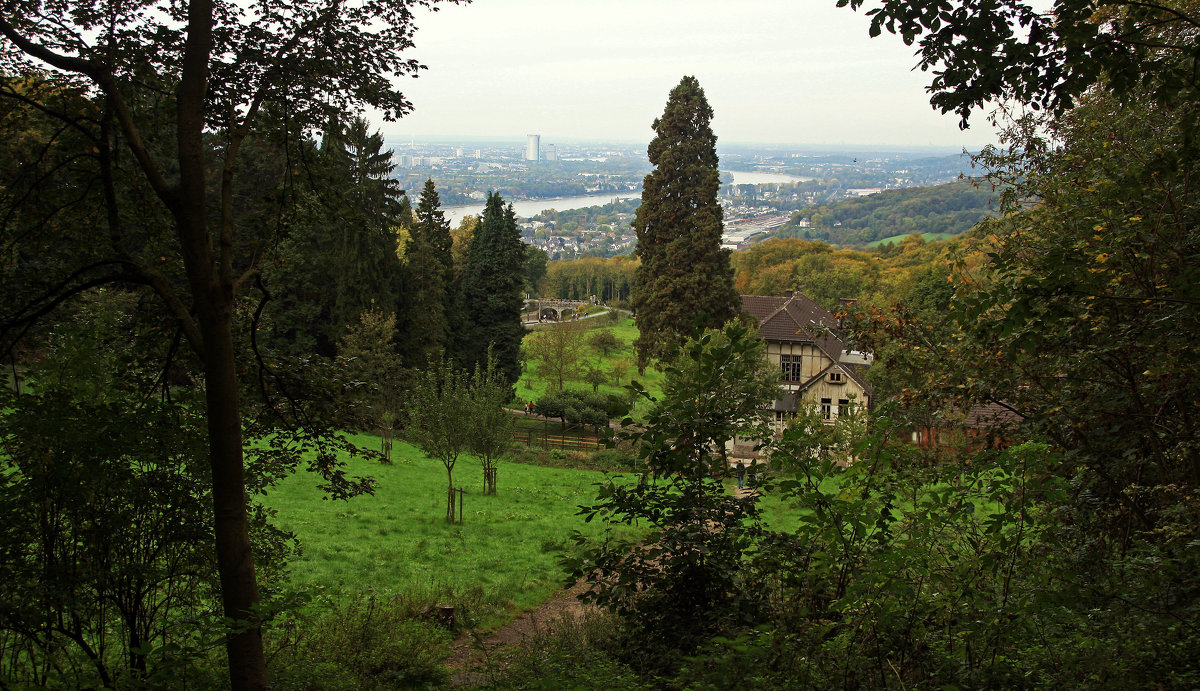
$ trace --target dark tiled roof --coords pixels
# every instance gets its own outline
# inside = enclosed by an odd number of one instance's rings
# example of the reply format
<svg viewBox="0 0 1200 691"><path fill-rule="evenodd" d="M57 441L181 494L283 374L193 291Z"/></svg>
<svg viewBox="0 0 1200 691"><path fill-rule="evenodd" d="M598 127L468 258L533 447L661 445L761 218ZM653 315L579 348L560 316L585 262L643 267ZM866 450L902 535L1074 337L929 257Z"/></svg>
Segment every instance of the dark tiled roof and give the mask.
<svg viewBox="0 0 1200 691"><path fill-rule="evenodd" d="M978 429L1013 426L1021 420L1021 416L1009 407L999 403L986 403L973 406L966 416L965 426L974 429Z"/></svg>
<svg viewBox="0 0 1200 691"><path fill-rule="evenodd" d="M756 296L742 295L743 310L758 319L760 336L765 340L788 342L811 342L817 344L834 362L839 361L843 344L833 315L802 294L796 293L791 297Z"/></svg>

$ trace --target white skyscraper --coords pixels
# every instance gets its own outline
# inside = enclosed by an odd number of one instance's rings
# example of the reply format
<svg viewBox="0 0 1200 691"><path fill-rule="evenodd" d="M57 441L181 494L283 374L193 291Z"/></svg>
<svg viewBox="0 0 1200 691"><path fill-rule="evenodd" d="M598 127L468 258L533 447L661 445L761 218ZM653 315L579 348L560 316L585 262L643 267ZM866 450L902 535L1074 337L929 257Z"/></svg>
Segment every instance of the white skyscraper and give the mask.
<svg viewBox="0 0 1200 691"><path fill-rule="evenodd" d="M525 155L525 160L530 161L535 161L540 160L540 135L535 134L527 135L527 143Z"/></svg>

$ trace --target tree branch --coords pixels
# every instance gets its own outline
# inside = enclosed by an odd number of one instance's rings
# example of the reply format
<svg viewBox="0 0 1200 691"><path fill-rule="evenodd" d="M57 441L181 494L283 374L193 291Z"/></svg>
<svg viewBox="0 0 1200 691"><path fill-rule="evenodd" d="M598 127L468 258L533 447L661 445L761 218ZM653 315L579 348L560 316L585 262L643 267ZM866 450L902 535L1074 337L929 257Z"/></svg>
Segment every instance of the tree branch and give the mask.
<svg viewBox="0 0 1200 691"><path fill-rule="evenodd" d="M144 171L151 186L162 200L171 208L177 206L177 192L174 186L168 184L150 155L133 120L132 114L119 90L112 74L99 64L79 57L59 54L23 36L4 18L0 16L0 33L7 38L20 50L30 56L64 71L77 73L88 77L108 96L113 100L117 116L132 152Z"/></svg>

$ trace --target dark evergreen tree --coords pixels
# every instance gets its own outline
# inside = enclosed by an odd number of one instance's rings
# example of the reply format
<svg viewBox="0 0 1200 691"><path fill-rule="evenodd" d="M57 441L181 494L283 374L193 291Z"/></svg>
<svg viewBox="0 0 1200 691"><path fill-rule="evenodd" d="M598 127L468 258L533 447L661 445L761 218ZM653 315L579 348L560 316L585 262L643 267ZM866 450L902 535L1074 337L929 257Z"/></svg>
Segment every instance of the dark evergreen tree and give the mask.
<svg viewBox="0 0 1200 691"><path fill-rule="evenodd" d="M407 316L403 330L402 352L410 366L423 367L438 353L447 349L453 340L450 318L455 312L454 270L451 253L452 242L449 225L440 209L440 200L432 179L427 181L418 201L416 216L405 252L409 285L404 297Z"/></svg>
<svg viewBox="0 0 1200 691"><path fill-rule="evenodd" d="M738 302L728 251L721 249L722 211L717 199L720 184L715 136L709 126L713 113L696 79L688 76L672 89L663 115L652 124L657 135L648 146L649 160L656 168L645 178L642 201L633 224L638 236L637 254L641 260L632 300L640 336L635 342L640 370L652 359L667 359L686 340L708 327L719 327L736 314Z"/></svg>
<svg viewBox="0 0 1200 691"><path fill-rule="evenodd" d="M469 370L480 364L486 367L488 346L492 348L496 369L510 385L515 385L520 373L519 352L524 330L521 320L522 295L525 279L525 250L512 206L505 206L499 193L489 193L484 214L471 240L464 284L464 298L468 320L466 330L468 336L461 351L462 365Z"/></svg>
<svg viewBox="0 0 1200 691"><path fill-rule="evenodd" d="M267 313L272 329L266 340L276 350L296 355L313 353L332 356L338 343L366 310L397 310L401 287L401 263L397 253L397 229L405 221L404 193L391 178L390 152L382 151L383 139L377 134L367 134L367 124L357 117L347 127L332 119L318 149L313 141L302 144L295 155L306 163L308 175L300 178L296 201L284 216L285 237L272 251L273 262L265 268L266 285L273 295Z"/></svg>
<svg viewBox="0 0 1200 691"><path fill-rule="evenodd" d="M390 152L382 151L383 140L379 134L367 135L367 122L357 116L335 137L327 137L322 147L335 183L332 189L324 192L330 232L335 242L331 258L334 281L334 301L328 335L333 342L339 341L348 328L358 323L361 314L375 307L396 304L395 279L400 267L394 230L400 192L389 176L394 166L390 160Z"/></svg>

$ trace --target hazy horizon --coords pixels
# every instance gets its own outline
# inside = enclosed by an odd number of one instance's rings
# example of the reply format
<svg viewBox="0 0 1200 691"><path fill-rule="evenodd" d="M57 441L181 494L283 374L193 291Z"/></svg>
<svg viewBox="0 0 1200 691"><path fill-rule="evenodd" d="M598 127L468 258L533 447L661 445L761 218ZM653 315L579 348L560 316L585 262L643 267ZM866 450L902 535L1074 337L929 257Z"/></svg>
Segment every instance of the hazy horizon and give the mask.
<svg viewBox="0 0 1200 691"><path fill-rule="evenodd" d="M735 5L711 0L609 0L603 4L574 0L479 0L465 5L441 5L438 12L417 11L415 46L405 54L429 67L401 87L416 109L397 123L371 118L388 139L471 137L521 140L526 134L541 134L543 142L575 140L618 143L646 143L652 137L651 122L661 114L669 91L685 75L696 75L714 110L713 128L721 143L766 146L976 150L997 139L982 112L973 118L973 129L960 132L955 114L942 115L931 109L925 89L933 75L916 71L914 49L890 34L868 38L869 18L827 0L819 3L770 0Z"/></svg>
<svg viewBox="0 0 1200 691"><path fill-rule="evenodd" d="M527 134L540 134L542 146L553 144L573 146L598 145L609 145L642 148L648 145L652 132L643 140L589 137L550 137L540 132L530 132L517 135L482 135L445 133L421 134L390 133L384 130L386 145L401 145L411 140L418 144L463 145L474 143L496 145L511 145L524 150ZM834 153L924 153L951 155L962 153L962 147L951 144L936 144L928 145L889 143L865 144L843 143L727 141L719 138L717 144L718 152L724 149L745 149L755 151L781 150L791 152ZM975 152L978 147L967 151Z"/></svg>

